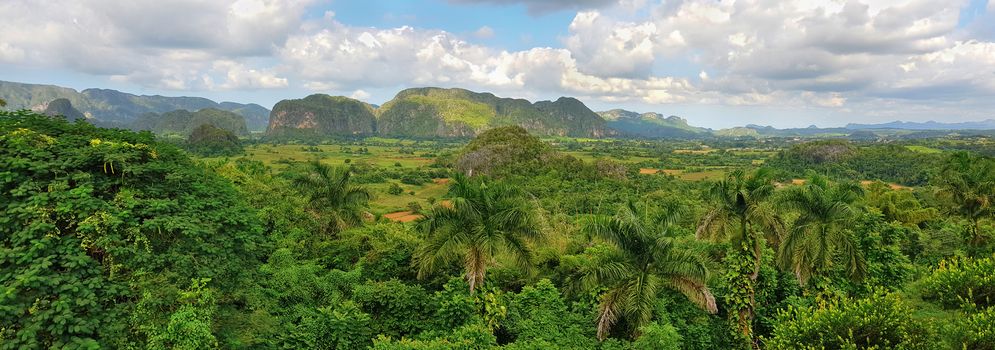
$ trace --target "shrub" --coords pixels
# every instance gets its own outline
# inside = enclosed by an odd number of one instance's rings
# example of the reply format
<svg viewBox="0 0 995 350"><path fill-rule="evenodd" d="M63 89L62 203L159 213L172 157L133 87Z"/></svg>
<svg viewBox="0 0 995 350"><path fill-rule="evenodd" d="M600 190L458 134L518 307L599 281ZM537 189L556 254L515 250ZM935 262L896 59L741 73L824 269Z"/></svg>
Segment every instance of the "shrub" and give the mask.
<svg viewBox="0 0 995 350"><path fill-rule="evenodd" d="M995 350L995 307L990 307L982 311L956 320L945 329L949 344L949 348L981 350Z"/></svg>
<svg viewBox="0 0 995 350"><path fill-rule="evenodd" d="M429 294L422 287L406 285L396 280L392 280L384 282L375 282L369 281L354 288L353 298L372 319L372 328L375 334L380 334L397 337L414 335L431 328L432 320L436 309Z"/></svg>
<svg viewBox="0 0 995 350"><path fill-rule="evenodd" d="M404 191L402 187L395 183L392 183L389 188L388 187L387 193L391 195L399 195L403 193Z"/></svg>
<svg viewBox="0 0 995 350"><path fill-rule="evenodd" d="M855 300L844 300L821 305L815 308L805 307L789 307L781 316L780 322L776 325L771 339L765 343L769 349L889 349L920 348L929 346L930 331L921 323L911 318L912 309L895 294L887 294L876 292L866 298Z"/></svg>
<svg viewBox="0 0 995 350"><path fill-rule="evenodd" d="M982 259L955 258L942 261L934 272L922 280L923 294L924 298L936 301L946 308L956 308L962 306L974 306L982 308L995 305L995 263L995 256Z"/></svg>
<svg viewBox="0 0 995 350"><path fill-rule="evenodd" d="M663 325L654 322L640 328L641 336L635 340L632 347L637 350L681 350L682 338L675 327L668 323Z"/></svg>

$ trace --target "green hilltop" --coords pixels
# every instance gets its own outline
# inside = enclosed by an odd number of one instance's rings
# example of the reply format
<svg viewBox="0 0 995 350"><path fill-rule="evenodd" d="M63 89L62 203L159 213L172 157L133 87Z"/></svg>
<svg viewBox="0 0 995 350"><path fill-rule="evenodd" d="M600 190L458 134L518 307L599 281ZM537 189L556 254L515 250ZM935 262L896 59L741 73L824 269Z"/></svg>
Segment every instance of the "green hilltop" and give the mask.
<svg viewBox="0 0 995 350"><path fill-rule="evenodd" d="M712 131L708 129L689 125L686 119L676 116L665 117L661 114L652 112L640 113L619 109L613 109L608 111L598 112L600 116L606 120L608 126L627 136L650 138L694 138L709 135Z"/></svg>
<svg viewBox="0 0 995 350"><path fill-rule="evenodd" d="M307 133L330 134L376 135L406 137L471 137L489 129L504 126L518 125L537 135L551 136L601 137L614 135L599 116L576 99L563 97L555 101L541 101L534 104L524 99L501 98L489 93L479 93L463 89L420 88L402 90L392 99L378 108L351 98L322 95L313 95L300 100L285 100L278 103L271 114L269 133L274 136L293 131Z"/></svg>
<svg viewBox="0 0 995 350"><path fill-rule="evenodd" d="M206 108L193 112L182 110L176 110L162 114L148 113L141 116L128 127L133 130L148 130L159 135L176 135L186 138L197 128L206 124L217 128L226 130L237 135L249 135L245 119L241 116L232 112L211 108Z"/></svg>

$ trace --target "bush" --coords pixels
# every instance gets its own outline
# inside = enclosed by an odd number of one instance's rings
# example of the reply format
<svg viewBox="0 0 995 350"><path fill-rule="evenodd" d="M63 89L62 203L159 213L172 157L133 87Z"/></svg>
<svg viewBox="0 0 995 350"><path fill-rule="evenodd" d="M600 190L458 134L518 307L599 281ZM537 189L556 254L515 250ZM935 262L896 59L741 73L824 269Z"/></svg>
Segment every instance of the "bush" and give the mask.
<svg viewBox="0 0 995 350"><path fill-rule="evenodd" d="M392 280L384 282L374 282L370 281L354 287L353 298L372 319L372 328L375 334L381 334L393 337L411 336L430 329L436 308L429 294L419 286L412 286L406 285L396 280Z"/></svg>
<svg viewBox="0 0 995 350"><path fill-rule="evenodd" d="M805 307L789 307L781 316L780 322L776 325L771 339L766 341L767 348L774 349L889 349L921 348L929 346L930 332L920 321L911 319L912 309L908 306L895 294L886 294L877 292L864 299L854 300L842 300L838 302L821 305L815 308Z"/></svg>
<svg viewBox="0 0 995 350"><path fill-rule="evenodd" d="M633 348L637 350L681 350L682 338L675 327L669 323L661 325L654 322L640 328L641 335L633 344Z"/></svg>
<svg viewBox="0 0 995 350"><path fill-rule="evenodd" d="M945 329L950 349L995 350L995 307L990 307L982 311L965 317L957 319Z"/></svg>
<svg viewBox="0 0 995 350"><path fill-rule="evenodd" d="M333 308L321 308L313 310L303 317L298 326L292 330L285 344L284 348L329 349L352 349L365 348L371 344L370 316L364 313L352 302L346 302Z"/></svg>
<svg viewBox="0 0 995 350"><path fill-rule="evenodd" d="M556 348L592 348L596 342L593 334L595 329L593 320L569 311L559 291L548 279L542 279L534 285L524 287L521 292L513 296L509 309L508 316L505 327L516 339L516 343L532 343L539 341L551 345Z"/></svg>
<svg viewBox="0 0 995 350"><path fill-rule="evenodd" d="M404 191L402 187L395 183L391 183L390 187L388 188L387 193L391 195L399 195L403 193Z"/></svg>
<svg viewBox="0 0 995 350"><path fill-rule="evenodd" d="M931 275L924 278L921 282L923 289L923 296L928 300L934 300L947 308L955 308L964 306L984 308L995 305L995 263L995 256L982 259L957 258L941 261L938 267Z"/></svg>

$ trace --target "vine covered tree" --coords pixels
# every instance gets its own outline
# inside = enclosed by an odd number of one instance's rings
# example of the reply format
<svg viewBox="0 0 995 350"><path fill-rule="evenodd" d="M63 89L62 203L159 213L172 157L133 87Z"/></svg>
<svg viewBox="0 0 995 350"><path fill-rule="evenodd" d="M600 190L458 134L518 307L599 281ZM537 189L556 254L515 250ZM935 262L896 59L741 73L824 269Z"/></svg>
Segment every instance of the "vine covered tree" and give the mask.
<svg viewBox="0 0 995 350"><path fill-rule="evenodd" d="M696 237L714 240L727 240L731 242L731 251L727 257L729 264L726 276L731 290L725 299L732 309L729 314L743 341L753 342L752 322L755 312L755 286L762 259L762 239L766 238L776 247L782 229L781 221L774 209L772 199L775 192L775 187L769 170L762 168L750 173L740 170L733 171L724 180L714 183L707 193L715 207L705 215L696 231Z"/></svg>
<svg viewBox="0 0 995 350"><path fill-rule="evenodd" d="M615 324L624 318L634 331L651 322L659 291L663 288L671 288L680 292L697 305L710 313L717 313L715 298L707 286L708 272L705 259L695 251L682 247L666 232L680 217L684 210L674 203L668 203L658 215L650 215L648 210L638 208L631 201L619 209L615 216L593 216L582 219L581 226L584 232L609 244L612 248L603 261L581 267L580 280L586 287L603 286L608 289L600 295L597 320L597 337L603 340Z"/></svg>
<svg viewBox="0 0 995 350"><path fill-rule="evenodd" d="M458 174L450 186L447 200L438 202L417 225L427 234L425 243L414 253L414 262L419 267L418 276L423 278L444 266L461 260L471 293L483 284L487 268L496 264L497 255L509 255L518 266L527 271L532 266L533 254L528 242L540 239L542 235L539 229L538 214L532 201L517 188L498 182L493 182L484 177L468 177Z"/></svg>

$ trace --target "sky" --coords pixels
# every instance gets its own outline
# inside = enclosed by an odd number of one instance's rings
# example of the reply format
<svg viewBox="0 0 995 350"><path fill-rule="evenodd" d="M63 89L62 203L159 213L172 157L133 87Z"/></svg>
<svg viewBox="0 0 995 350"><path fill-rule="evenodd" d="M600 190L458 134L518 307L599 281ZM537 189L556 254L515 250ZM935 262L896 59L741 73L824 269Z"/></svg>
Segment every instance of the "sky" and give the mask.
<svg viewBox="0 0 995 350"><path fill-rule="evenodd" d="M850 122L927 121L957 122L995 118L995 1L983 0L736 0L571 0L347 0L0 0L0 80L60 85L77 89L110 88L132 93L206 97L219 101L257 103L268 108L280 100L318 93L348 96L380 105L405 87L458 87L536 101L575 96L597 111L615 108L683 116L693 125L718 128L755 124L779 127L840 126Z"/></svg>

